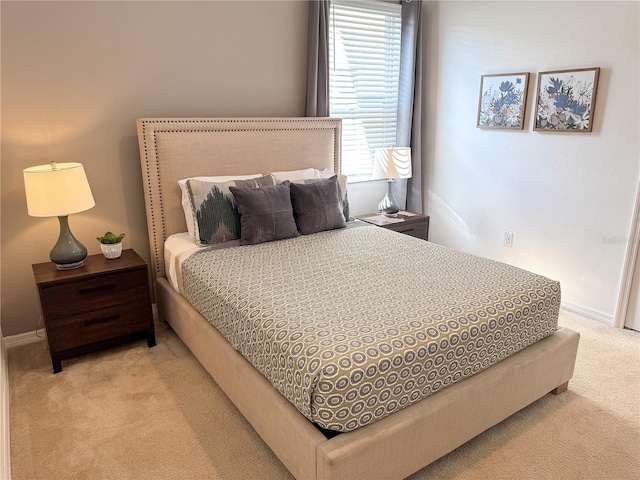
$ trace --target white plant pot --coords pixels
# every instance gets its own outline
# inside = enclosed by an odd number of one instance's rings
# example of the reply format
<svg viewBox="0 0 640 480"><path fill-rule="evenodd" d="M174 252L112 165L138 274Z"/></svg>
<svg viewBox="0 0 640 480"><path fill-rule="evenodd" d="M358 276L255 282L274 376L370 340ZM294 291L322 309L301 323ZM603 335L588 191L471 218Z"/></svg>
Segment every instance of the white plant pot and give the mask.
<svg viewBox="0 0 640 480"><path fill-rule="evenodd" d="M100 244L102 252L107 259L115 259L120 257L122 252L122 242L114 244Z"/></svg>

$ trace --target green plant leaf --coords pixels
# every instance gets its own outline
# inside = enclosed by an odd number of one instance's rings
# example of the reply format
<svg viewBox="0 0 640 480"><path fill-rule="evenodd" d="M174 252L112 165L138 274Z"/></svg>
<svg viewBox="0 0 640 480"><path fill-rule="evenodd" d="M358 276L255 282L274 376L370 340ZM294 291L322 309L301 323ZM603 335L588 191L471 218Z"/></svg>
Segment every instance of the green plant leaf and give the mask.
<svg viewBox="0 0 640 480"><path fill-rule="evenodd" d="M96 238L100 243L105 244L113 244L120 243L125 236L125 233L122 233L117 236L112 233L113 232L108 231L101 237L96 237Z"/></svg>

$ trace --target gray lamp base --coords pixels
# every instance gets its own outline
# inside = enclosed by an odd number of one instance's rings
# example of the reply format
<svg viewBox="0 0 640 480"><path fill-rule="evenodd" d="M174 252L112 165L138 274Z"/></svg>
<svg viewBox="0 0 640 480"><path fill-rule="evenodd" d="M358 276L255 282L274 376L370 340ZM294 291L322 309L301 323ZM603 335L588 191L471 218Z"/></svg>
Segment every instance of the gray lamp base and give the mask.
<svg viewBox="0 0 640 480"><path fill-rule="evenodd" d="M396 217L400 209L400 206L395 198L392 190L394 179L388 179L388 188L387 192L385 196L379 204L378 207L380 214L391 217Z"/></svg>
<svg viewBox="0 0 640 480"><path fill-rule="evenodd" d="M59 216L60 230L60 234L57 242L50 253L50 258L59 270L64 270L77 268L82 266L83 262L87 255L87 250L82 243L77 240L70 231L68 223L68 216Z"/></svg>
<svg viewBox="0 0 640 480"><path fill-rule="evenodd" d="M56 268L59 270L69 270L81 267L85 264L83 260L78 262L67 264L56 264Z"/></svg>

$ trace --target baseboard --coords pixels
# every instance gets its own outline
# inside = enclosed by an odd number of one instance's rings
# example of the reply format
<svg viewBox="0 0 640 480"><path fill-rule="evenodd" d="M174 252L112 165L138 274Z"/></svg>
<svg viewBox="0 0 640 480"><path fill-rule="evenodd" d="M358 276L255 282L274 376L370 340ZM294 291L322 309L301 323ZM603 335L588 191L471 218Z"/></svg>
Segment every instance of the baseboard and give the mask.
<svg viewBox="0 0 640 480"><path fill-rule="evenodd" d="M567 302L561 302L561 308L607 324L614 325L614 315ZM21 334L9 336L3 338L5 346L8 349L19 346L38 342L46 339L46 334L40 330L29 332ZM158 315L157 305L154 303L152 307L154 318L157 319Z"/></svg>
<svg viewBox="0 0 640 480"><path fill-rule="evenodd" d="M561 304L561 308L571 312L579 314L591 319L599 321L613 326L615 318L613 314L609 314L598 310L574 304L568 302L562 301Z"/></svg>
<svg viewBox="0 0 640 480"><path fill-rule="evenodd" d="M23 345L25 345L45 340L46 338L43 330L38 330L36 331L28 332L20 334L9 336L3 338L4 344L7 349Z"/></svg>
<svg viewBox="0 0 640 480"><path fill-rule="evenodd" d="M614 315L567 302L561 302L561 308L607 324L614 325ZM40 330L4 337L4 343L6 348L8 349L19 346L33 343L47 339L46 338L46 334ZM154 318L158 319L158 311L155 302L152 306Z"/></svg>
<svg viewBox="0 0 640 480"><path fill-rule="evenodd" d="M9 406L10 402L9 389L9 378L7 357L5 344L2 340L0 332L0 418L1 422L0 441L0 478L9 480L11 478L10 457L10 415Z"/></svg>

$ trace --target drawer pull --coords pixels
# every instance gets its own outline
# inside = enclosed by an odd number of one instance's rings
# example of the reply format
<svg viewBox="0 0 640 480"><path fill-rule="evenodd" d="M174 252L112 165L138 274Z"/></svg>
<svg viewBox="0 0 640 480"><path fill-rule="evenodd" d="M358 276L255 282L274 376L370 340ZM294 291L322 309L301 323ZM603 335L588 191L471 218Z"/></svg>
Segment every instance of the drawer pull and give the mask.
<svg viewBox="0 0 640 480"><path fill-rule="evenodd" d="M402 230L398 230L399 234L400 233L406 234L406 233L415 231L416 230L412 228L410 229Z"/></svg>
<svg viewBox="0 0 640 480"><path fill-rule="evenodd" d="M86 326L90 326L98 324L108 323L112 321L117 320L120 318L120 314L114 314L116 315L112 315L96 319L88 320L84 322L85 327Z"/></svg>
<svg viewBox="0 0 640 480"><path fill-rule="evenodd" d="M79 290L79 293L84 295L85 294L91 294L104 291L116 289L116 285L114 284L107 284L109 285L105 285L89 288Z"/></svg>

